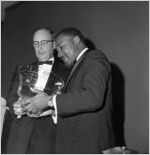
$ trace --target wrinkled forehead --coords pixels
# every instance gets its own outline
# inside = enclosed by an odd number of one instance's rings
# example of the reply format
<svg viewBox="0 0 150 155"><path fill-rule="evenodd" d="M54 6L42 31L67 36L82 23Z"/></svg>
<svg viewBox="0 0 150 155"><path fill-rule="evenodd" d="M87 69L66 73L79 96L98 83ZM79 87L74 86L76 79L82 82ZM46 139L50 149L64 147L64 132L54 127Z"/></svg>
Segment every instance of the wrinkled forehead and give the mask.
<svg viewBox="0 0 150 155"><path fill-rule="evenodd" d="M43 30L39 30L35 32L33 36L33 41L37 41L46 40L52 40L52 36L49 31Z"/></svg>

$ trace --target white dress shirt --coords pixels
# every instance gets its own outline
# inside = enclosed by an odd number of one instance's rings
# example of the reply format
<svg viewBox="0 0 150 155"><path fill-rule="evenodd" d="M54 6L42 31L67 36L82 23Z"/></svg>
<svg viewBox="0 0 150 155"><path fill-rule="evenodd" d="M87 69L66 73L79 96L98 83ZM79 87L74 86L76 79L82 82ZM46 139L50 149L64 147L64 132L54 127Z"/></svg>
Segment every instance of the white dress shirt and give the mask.
<svg viewBox="0 0 150 155"><path fill-rule="evenodd" d="M43 91L45 87L49 77L50 73L51 73L52 65L46 64L41 64L43 65L39 65L38 68L38 78L34 88L35 89ZM53 61L54 63L54 58L50 58L49 61Z"/></svg>

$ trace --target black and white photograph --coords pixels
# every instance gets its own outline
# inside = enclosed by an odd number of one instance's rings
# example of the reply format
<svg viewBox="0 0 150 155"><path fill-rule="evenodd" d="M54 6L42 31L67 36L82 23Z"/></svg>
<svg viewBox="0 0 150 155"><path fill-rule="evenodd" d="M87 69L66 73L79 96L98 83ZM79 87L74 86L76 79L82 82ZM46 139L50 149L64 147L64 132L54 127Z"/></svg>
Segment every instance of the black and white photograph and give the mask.
<svg viewBox="0 0 150 155"><path fill-rule="evenodd" d="M1 154L149 154L149 1L1 1Z"/></svg>

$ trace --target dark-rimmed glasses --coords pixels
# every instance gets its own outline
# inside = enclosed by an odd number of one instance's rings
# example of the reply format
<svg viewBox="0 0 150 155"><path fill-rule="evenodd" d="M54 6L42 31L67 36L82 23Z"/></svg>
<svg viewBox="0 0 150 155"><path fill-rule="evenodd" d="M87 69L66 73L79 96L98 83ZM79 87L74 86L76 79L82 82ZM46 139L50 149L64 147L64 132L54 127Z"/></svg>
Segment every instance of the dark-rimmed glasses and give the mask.
<svg viewBox="0 0 150 155"><path fill-rule="evenodd" d="M49 42L53 42L53 40L41 40L40 42L38 41L33 41L33 46L35 47L39 47L41 45L43 47L45 47Z"/></svg>

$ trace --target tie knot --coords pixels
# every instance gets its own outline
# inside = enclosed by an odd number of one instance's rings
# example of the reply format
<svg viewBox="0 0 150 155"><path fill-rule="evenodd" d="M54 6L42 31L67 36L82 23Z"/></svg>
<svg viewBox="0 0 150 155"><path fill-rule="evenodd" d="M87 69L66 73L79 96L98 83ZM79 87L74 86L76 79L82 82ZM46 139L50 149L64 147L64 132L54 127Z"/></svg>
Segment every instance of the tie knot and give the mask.
<svg viewBox="0 0 150 155"><path fill-rule="evenodd" d="M40 61L39 60L38 65L48 64L51 65L53 64L53 61L51 60L49 61Z"/></svg>

